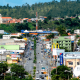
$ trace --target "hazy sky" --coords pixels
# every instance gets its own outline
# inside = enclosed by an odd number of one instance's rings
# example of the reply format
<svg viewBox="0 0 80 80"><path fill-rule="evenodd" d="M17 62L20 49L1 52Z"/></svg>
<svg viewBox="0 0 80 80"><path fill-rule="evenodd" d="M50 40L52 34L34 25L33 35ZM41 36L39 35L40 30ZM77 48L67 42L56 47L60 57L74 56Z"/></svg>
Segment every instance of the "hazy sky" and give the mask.
<svg viewBox="0 0 80 80"><path fill-rule="evenodd" d="M17 5L15 6L20 6L26 3L30 4L30 5L35 3L42 2L51 2L53 0L1 0L0 3L1 6L7 5L8 4L13 7L13 6Z"/></svg>

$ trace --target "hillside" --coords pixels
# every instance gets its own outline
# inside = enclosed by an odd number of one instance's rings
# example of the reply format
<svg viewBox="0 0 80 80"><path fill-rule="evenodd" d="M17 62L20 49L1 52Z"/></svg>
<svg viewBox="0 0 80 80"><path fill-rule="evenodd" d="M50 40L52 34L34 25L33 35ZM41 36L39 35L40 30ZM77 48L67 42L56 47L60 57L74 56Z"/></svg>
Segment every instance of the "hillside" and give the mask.
<svg viewBox="0 0 80 80"><path fill-rule="evenodd" d="M21 5L23 6L16 6L12 7L7 4L6 6L0 6L0 14L2 14L2 16L9 16L13 18L22 18L26 17L31 18L33 17L34 18L37 10L38 14L38 16L46 16L51 15L51 17L60 17L71 16L75 16L76 14L80 14L80 8L79 10L80 6L80 3L75 1L71 1L67 2L66 1L62 2L52 1L52 2L38 3L36 3L30 6L30 5L26 3L26 4Z"/></svg>

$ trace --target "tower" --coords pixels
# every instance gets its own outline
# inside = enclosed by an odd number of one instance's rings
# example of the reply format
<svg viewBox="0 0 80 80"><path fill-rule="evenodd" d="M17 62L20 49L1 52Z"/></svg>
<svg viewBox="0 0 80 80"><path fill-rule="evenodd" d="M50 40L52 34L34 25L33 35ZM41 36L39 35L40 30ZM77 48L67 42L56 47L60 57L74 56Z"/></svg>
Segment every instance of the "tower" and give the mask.
<svg viewBox="0 0 80 80"><path fill-rule="evenodd" d="M38 16L36 11L36 30L38 30Z"/></svg>

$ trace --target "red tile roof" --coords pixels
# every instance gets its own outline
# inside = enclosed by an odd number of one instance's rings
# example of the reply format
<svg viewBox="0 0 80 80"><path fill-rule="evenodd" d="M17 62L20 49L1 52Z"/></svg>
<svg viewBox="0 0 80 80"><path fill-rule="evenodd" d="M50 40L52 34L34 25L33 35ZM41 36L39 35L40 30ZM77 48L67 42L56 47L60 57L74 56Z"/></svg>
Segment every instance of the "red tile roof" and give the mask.
<svg viewBox="0 0 80 80"><path fill-rule="evenodd" d="M21 19L15 19L7 21L9 23L20 23Z"/></svg>
<svg viewBox="0 0 80 80"><path fill-rule="evenodd" d="M10 17L2 17L2 19L13 19Z"/></svg>
<svg viewBox="0 0 80 80"><path fill-rule="evenodd" d="M23 18L26 19L30 19L28 18Z"/></svg>
<svg viewBox="0 0 80 80"><path fill-rule="evenodd" d="M48 17L43 17L46 18Z"/></svg>

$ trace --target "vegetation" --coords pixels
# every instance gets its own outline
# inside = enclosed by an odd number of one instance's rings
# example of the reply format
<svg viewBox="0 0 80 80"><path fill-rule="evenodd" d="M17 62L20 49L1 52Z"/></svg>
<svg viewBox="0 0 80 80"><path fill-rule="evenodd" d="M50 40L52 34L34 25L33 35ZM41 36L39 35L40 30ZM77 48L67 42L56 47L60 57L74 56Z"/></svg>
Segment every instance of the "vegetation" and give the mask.
<svg viewBox="0 0 80 80"><path fill-rule="evenodd" d="M34 40L34 59L33 63L36 63L36 37Z"/></svg>
<svg viewBox="0 0 80 80"><path fill-rule="evenodd" d="M4 73L8 70L8 65L5 63L0 63L0 74L1 75ZM0 77L1 80L1 76Z"/></svg>
<svg viewBox="0 0 80 80"><path fill-rule="evenodd" d="M80 5L79 0L75 1L73 1L61 0L60 2L53 0L52 2L48 2L42 3L38 2L40 3L37 3L30 5L26 3L21 6L16 6L12 7L8 5L10 4L8 4L5 6L0 6L0 12L2 15L3 16L9 16L13 18L22 18L26 17L31 18L33 17L34 18L37 10L38 14L38 15L45 16L49 16L49 19L52 17L60 17L64 18L66 15L69 16L77 16L75 15L80 13L79 6L80 8ZM50 18L49 14L50 15L52 16Z"/></svg>
<svg viewBox="0 0 80 80"><path fill-rule="evenodd" d="M10 24L0 24L0 30L3 30L9 33L12 33L21 32L21 30L26 30L24 29L30 30L34 28L35 27L30 27L33 26L31 23L12 23Z"/></svg>
<svg viewBox="0 0 80 80"><path fill-rule="evenodd" d="M22 66L14 64L11 66L11 72L12 72L16 73L14 74L18 76L16 77L23 76L25 74L25 70Z"/></svg>
<svg viewBox="0 0 80 80"><path fill-rule="evenodd" d="M80 44L80 38L77 43L79 46Z"/></svg>
<svg viewBox="0 0 80 80"><path fill-rule="evenodd" d="M47 40L48 39L54 38L54 34L53 34L46 36Z"/></svg>
<svg viewBox="0 0 80 80"><path fill-rule="evenodd" d="M71 69L66 66L62 65L60 66L58 66L57 69L57 75L56 73L56 69L54 69L51 71L52 79L53 80L55 77L56 79L54 80L58 80L59 78L64 79L68 79L68 74L70 79L72 76L72 72L65 72L65 70L71 71Z"/></svg>

